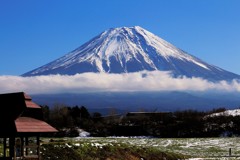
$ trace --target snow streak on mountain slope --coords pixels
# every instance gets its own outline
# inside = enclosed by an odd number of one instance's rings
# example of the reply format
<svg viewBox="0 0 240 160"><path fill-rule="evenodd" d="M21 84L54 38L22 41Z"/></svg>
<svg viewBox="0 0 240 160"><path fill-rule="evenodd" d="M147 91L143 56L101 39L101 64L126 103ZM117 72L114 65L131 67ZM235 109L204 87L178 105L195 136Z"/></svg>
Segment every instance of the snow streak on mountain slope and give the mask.
<svg viewBox="0 0 240 160"><path fill-rule="evenodd" d="M173 76L201 77L210 80L225 80L240 79L240 76L226 71L217 67L208 64L197 58L190 55L185 52L146 30L138 26L133 27L125 27L109 29L73 51L58 59L50 63L27 73L22 76L48 75L51 74L60 74L73 75L78 73L91 72L123 73L132 72L136 72L144 70L153 71L153 70L168 71L172 71Z"/></svg>

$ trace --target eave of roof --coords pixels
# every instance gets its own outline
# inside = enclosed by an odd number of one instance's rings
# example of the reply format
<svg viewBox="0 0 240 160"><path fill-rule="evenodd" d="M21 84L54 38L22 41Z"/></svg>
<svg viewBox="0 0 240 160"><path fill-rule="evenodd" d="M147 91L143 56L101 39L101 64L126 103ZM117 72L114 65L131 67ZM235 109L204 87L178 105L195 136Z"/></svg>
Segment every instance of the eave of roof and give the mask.
<svg viewBox="0 0 240 160"><path fill-rule="evenodd" d="M27 100L31 100L32 98L28 95L26 93L22 92L24 94L24 98Z"/></svg>
<svg viewBox="0 0 240 160"><path fill-rule="evenodd" d="M42 108L40 106L33 102L29 100L25 100L25 104L27 108Z"/></svg>
<svg viewBox="0 0 240 160"><path fill-rule="evenodd" d="M43 121L28 117L20 117L15 120L16 131L19 133L43 133L54 132L58 132L57 130L45 122Z"/></svg>

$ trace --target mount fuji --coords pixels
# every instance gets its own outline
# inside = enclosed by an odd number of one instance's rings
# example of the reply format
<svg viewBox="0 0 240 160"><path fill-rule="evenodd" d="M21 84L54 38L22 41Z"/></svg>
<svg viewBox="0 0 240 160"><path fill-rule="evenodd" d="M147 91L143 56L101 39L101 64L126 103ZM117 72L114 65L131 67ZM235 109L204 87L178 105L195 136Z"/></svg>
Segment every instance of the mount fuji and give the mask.
<svg viewBox="0 0 240 160"><path fill-rule="evenodd" d="M60 58L29 72L23 74L22 76L53 75L51 74L74 75L79 73L92 72L121 73L126 73L142 71L144 70L151 71L157 70L162 71L171 71L172 76L176 77L180 76L193 77L198 77L212 81L240 79L239 75L227 71L215 66L207 64L207 63L187 53L148 31L138 26L133 27L128 27L112 28L102 33L76 49Z"/></svg>

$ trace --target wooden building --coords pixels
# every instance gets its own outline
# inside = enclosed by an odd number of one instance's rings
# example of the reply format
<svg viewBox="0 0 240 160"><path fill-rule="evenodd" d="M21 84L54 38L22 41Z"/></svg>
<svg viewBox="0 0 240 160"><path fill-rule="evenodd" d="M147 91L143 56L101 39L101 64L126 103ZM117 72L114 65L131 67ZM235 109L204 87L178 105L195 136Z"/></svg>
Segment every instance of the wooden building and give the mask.
<svg viewBox="0 0 240 160"><path fill-rule="evenodd" d="M41 107L32 101L30 96L29 96L23 92L16 93L0 94L0 135L1 143L2 147L0 147L2 155L0 155L0 159L40 159L40 136L44 136L46 134L57 132L57 130L45 122L43 120L43 113Z"/></svg>

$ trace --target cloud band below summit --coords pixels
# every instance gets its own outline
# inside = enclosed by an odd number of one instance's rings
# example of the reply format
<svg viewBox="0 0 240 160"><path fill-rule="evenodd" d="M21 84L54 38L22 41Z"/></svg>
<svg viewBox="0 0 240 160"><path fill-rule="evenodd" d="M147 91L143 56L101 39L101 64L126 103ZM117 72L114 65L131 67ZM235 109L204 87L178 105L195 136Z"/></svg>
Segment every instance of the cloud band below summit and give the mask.
<svg viewBox="0 0 240 160"><path fill-rule="evenodd" d="M235 80L228 82L227 81L211 82L201 78L193 78L181 77L173 78L170 72L156 71L142 71L140 72L119 74L99 73L87 73L77 74L72 76L66 75L59 75L37 76L31 77L9 76L0 76L0 92L12 92L23 91L31 94L35 94L62 93L76 93L106 91L112 91L116 92L125 91L129 92L130 91L207 91L212 90L233 92L240 92L240 85L239 81Z"/></svg>

